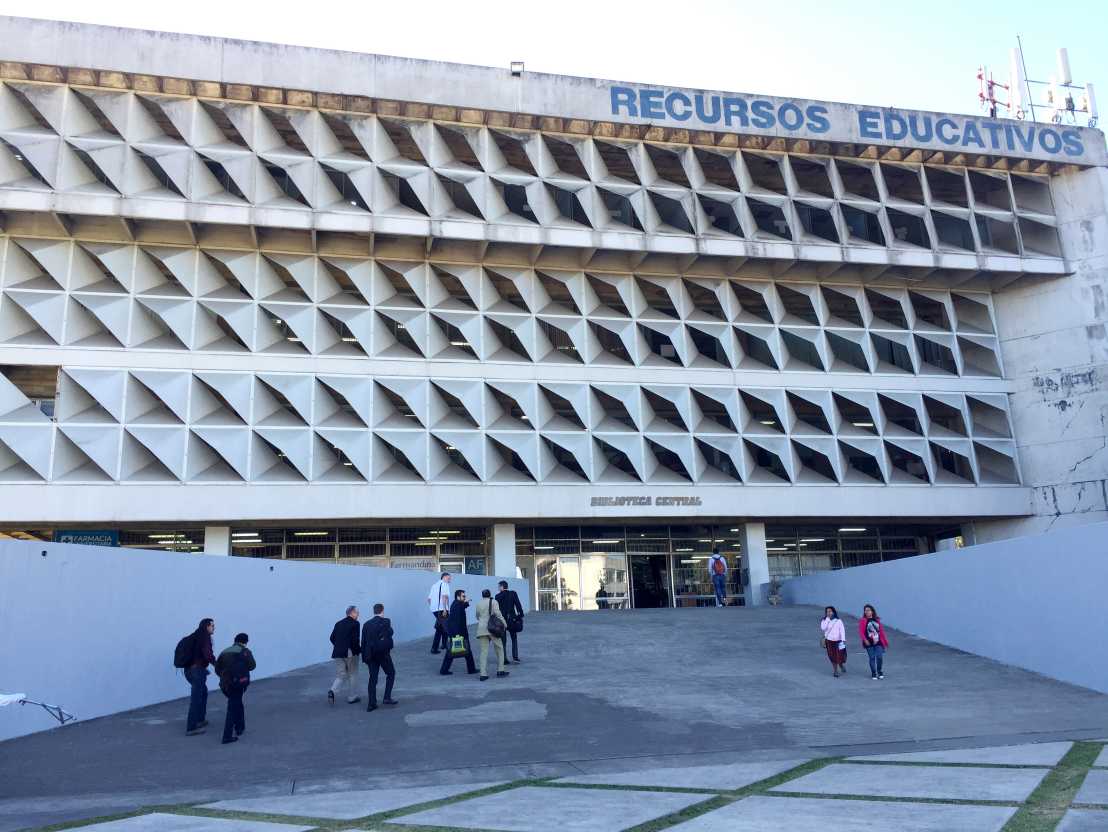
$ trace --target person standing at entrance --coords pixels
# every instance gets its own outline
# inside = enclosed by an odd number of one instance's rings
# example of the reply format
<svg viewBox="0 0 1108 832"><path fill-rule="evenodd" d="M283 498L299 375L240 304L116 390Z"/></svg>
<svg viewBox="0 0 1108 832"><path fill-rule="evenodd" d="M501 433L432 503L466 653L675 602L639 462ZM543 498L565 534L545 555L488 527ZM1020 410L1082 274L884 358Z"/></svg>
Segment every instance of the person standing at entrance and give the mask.
<svg viewBox="0 0 1108 832"><path fill-rule="evenodd" d="M492 597L489 589L483 589L481 599L476 605L477 635L480 642L480 681L488 680L487 665L489 646L493 646L497 655L497 677L505 677L510 674L505 669L505 660L504 647L501 634L494 635L493 631L502 627L506 630L506 626L498 604Z"/></svg>
<svg viewBox="0 0 1108 832"><path fill-rule="evenodd" d="M866 604L863 611L863 615L859 622L859 633L863 645L867 652L871 671L871 678L875 680L884 679L883 668L883 657L888 647L888 641L880 619L872 605Z"/></svg>
<svg viewBox="0 0 1108 832"><path fill-rule="evenodd" d="M453 661L456 657L453 653L453 637L461 637L465 650L464 657L466 662L468 675L477 673L469 638L466 617L466 610L469 605L464 590L455 590L454 598L445 622L445 655L440 670L440 675L450 675L454 672L450 669Z"/></svg>
<svg viewBox="0 0 1108 832"><path fill-rule="evenodd" d="M499 584L499 591L495 597L496 602L504 616L507 627L504 635L501 639L505 654L507 654L507 639L511 637L511 646L512 660L516 665L520 663L518 651L518 634L523 628L524 611L517 593L509 589L507 581L501 580ZM601 609L599 601L597 607Z"/></svg>
<svg viewBox="0 0 1108 832"><path fill-rule="evenodd" d="M347 695L346 702L353 705L361 700L356 691L358 664L361 653L359 641L359 609L352 605L346 608L346 616L335 623L330 639L333 646L332 657L336 673L333 683L328 692L328 702L334 706L336 694L345 686Z"/></svg>
<svg viewBox="0 0 1108 832"><path fill-rule="evenodd" d="M201 620L191 639L191 651L192 657L184 671L191 688L189 709L187 718L186 735L196 735L204 732L208 723L206 718L208 666L215 663L212 642L214 631L214 619L206 618Z"/></svg>
<svg viewBox="0 0 1108 832"><path fill-rule="evenodd" d="M427 598L429 608L434 617L434 634L431 654L437 654L440 650L440 643L444 648L447 643L447 631L445 623L451 607L451 583L452 577L449 572L442 572L439 580L432 585Z"/></svg>
<svg viewBox="0 0 1108 832"><path fill-rule="evenodd" d="M827 606L825 610L825 616L820 624L823 645L827 655L833 666L833 676L839 677L840 673L845 674L846 649L845 628L834 606Z"/></svg>
<svg viewBox="0 0 1108 832"><path fill-rule="evenodd" d="M220 689L227 698L227 709L221 744L235 743L245 730L245 715L243 697L250 682L250 672L256 668L256 662L252 653L247 646L249 639L247 633L240 633L235 636L233 645L222 651L215 664L215 670L220 680Z"/></svg>
<svg viewBox="0 0 1108 832"><path fill-rule="evenodd" d="M713 547L713 551L708 563L708 568L714 588L716 600L716 607L725 607L727 594L726 585L728 566L725 557L720 554L718 547Z"/></svg>
<svg viewBox="0 0 1108 832"><path fill-rule="evenodd" d="M362 660L368 665L369 673L367 713L377 709L377 699L376 690L380 670L384 669L386 678L383 702L386 705L395 705L399 703L391 697L395 678L395 669L391 656L394 635L390 620L383 615L384 605L377 602L373 607L374 616L365 624L362 633Z"/></svg>

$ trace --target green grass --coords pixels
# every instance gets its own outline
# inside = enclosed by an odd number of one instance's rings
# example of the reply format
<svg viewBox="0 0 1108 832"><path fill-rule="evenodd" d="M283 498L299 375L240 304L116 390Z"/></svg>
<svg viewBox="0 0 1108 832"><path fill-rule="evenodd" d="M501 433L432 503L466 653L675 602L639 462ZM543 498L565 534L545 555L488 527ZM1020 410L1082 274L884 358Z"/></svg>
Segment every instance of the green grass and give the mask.
<svg viewBox="0 0 1108 832"><path fill-rule="evenodd" d="M1101 743L1077 742L1059 763L1053 768L1005 826L1002 832L1053 832L1075 796L1102 747Z"/></svg>

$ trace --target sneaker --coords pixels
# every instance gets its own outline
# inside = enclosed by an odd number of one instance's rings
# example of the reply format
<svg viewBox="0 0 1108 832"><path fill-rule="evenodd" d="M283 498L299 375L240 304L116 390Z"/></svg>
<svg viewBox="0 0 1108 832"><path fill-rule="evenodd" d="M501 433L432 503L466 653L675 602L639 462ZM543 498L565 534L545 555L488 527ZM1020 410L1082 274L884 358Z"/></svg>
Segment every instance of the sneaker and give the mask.
<svg viewBox="0 0 1108 832"><path fill-rule="evenodd" d="M371 712L377 709L379 707L375 704L373 703L369 703L371 704L368 704L366 710L367 712Z"/></svg>
<svg viewBox="0 0 1108 832"><path fill-rule="evenodd" d="M835 678L839 678L840 676L840 674L838 670L836 669L837 670L833 671L833 675Z"/></svg>
<svg viewBox="0 0 1108 832"><path fill-rule="evenodd" d="M871 680L876 680L878 679L877 675L872 675L871 678Z"/></svg>
<svg viewBox="0 0 1108 832"><path fill-rule="evenodd" d="M398 705L399 703L396 699L387 698L383 700L383 705Z"/></svg>
<svg viewBox="0 0 1108 832"><path fill-rule="evenodd" d="M449 670L445 671L440 671L440 675L453 675L453 671Z"/></svg>
<svg viewBox="0 0 1108 832"><path fill-rule="evenodd" d="M349 704L353 704L357 703L361 701L361 696L357 696L352 698L348 698L347 703Z"/></svg>
<svg viewBox="0 0 1108 832"><path fill-rule="evenodd" d="M431 652L431 654L439 654L441 651L437 649L433 649L429 652Z"/></svg>
<svg viewBox="0 0 1108 832"><path fill-rule="evenodd" d="M223 739L220 744L226 744L233 743L238 741L238 737L232 736L233 737Z"/></svg>
<svg viewBox="0 0 1108 832"><path fill-rule="evenodd" d="M186 731L186 736L191 736L203 734L206 732L206 729L198 726L198 727Z"/></svg>
<svg viewBox="0 0 1108 832"><path fill-rule="evenodd" d="M486 675L482 675L479 677L479 681L486 681L490 678Z"/></svg>
<svg viewBox="0 0 1108 832"><path fill-rule="evenodd" d="M328 690L327 695L328 701L330 705L335 705L335 695L333 690Z"/></svg>
<svg viewBox="0 0 1108 832"><path fill-rule="evenodd" d="M509 671L498 671L496 675L499 678L505 677L509 675Z"/></svg>
<svg viewBox="0 0 1108 832"><path fill-rule="evenodd" d="M877 678L883 680L885 677L883 673L879 673Z"/></svg>

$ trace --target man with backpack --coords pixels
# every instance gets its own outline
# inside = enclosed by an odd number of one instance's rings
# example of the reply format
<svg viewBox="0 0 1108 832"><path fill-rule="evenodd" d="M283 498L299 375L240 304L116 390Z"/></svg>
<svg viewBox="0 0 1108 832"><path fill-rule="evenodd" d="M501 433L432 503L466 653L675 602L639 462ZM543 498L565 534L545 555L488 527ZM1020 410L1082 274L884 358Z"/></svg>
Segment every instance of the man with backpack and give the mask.
<svg viewBox="0 0 1108 832"><path fill-rule="evenodd" d="M376 689L380 670L384 669L386 678L383 702L386 705L395 705L399 703L391 697L395 678L395 669L391 656L394 635L390 620L383 616L384 608L383 604L377 602L373 607L374 616L363 627L361 636L362 658L369 670L368 696L367 713L377 709Z"/></svg>
<svg viewBox="0 0 1108 832"><path fill-rule="evenodd" d="M227 698L227 710L222 740L222 744L235 743L245 730L245 718L243 696L250 682L250 672L256 668L256 662L251 651L247 648L248 638L247 633L240 633L235 636L233 644L221 652L215 664L215 671L220 680L220 689Z"/></svg>
<svg viewBox="0 0 1108 832"><path fill-rule="evenodd" d="M512 659L516 665L520 663L518 651L518 635L523 629L524 611L517 593L509 588L507 581L501 580L498 585L499 591L494 597L505 618L506 626L506 632L501 638L505 654L507 654L507 639L511 638L511 647Z"/></svg>
<svg viewBox="0 0 1108 832"><path fill-rule="evenodd" d="M727 560L721 555L718 546L713 548L713 553L708 562L708 568L714 588L716 599L716 606L722 608L726 603L726 582L728 571Z"/></svg>
<svg viewBox="0 0 1108 832"><path fill-rule="evenodd" d="M190 700L186 728L186 736L203 734L208 724L206 717L208 665L215 663L212 644L212 635L214 631L214 619L204 618L200 622L196 630L179 641L174 651L174 667L184 670L184 675L190 686Z"/></svg>
<svg viewBox="0 0 1108 832"><path fill-rule="evenodd" d="M345 686L347 694L346 703L353 704L361 701L356 691L359 658L362 652L359 642L359 611L356 606L351 605L346 608L346 615L334 625L330 640L333 646L332 658L336 668L336 676L327 694L329 703L334 706L336 693Z"/></svg>

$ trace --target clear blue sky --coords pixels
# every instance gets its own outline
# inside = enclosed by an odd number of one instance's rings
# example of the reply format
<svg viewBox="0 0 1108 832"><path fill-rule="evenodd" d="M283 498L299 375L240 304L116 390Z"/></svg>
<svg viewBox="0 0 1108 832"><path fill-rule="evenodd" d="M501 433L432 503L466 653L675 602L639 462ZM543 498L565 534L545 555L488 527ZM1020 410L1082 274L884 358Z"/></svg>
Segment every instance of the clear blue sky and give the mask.
<svg viewBox="0 0 1108 832"><path fill-rule="evenodd" d="M530 70L735 91L967 113L977 112L975 71L984 62L1007 78L1008 50L1022 33L1030 77L1047 77L1053 72L1055 48L1068 46L1076 82L1096 82L1102 106L1108 106L1108 6L1101 0L1072 0L1067 4L1012 0L1008 2L842 3L795 0L753 4L739 0L681 0L626 2L595 0L476 0L383 2L316 0L310 4L247 0L190 0L184 3L118 1L91 5L85 0L46 0L35 5L0 0L0 13L158 29L500 66L521 58Z"/></svg>

